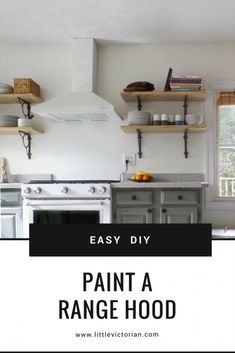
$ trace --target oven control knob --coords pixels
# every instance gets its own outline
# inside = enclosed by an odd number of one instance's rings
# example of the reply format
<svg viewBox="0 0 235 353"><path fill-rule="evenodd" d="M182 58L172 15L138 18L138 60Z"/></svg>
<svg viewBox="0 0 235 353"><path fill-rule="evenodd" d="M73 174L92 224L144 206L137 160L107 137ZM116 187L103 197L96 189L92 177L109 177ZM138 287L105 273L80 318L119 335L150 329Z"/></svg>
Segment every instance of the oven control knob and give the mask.
<svg viewBox="0 0 235 353"><path fill-rule="evenodd" d="M31 188L27 187L23 190L25 194L30 194L31 190Z"/></svg>
<svg viewBox="0 0 235 353"><path fill-rule="evenodd" d="M61 190L61 193L65 193L64 194L68 193L68 188L67 187L63 187Z"/></svg>
<svg viewBox="0 0 235 353"><path fill-rule="evenodd" d="M104 187L100 187L98 190L100 194L101 192L103 195L106 191L107 190L106 187L102 186Z"/></svg>
<svg viewBox="0 0 235 353"><path fill-rule="evenodd" d="M41 189L42 188L38 187L36 189L35 187L34 193L39 194L41 193Z"/></svg>
<svg viewBox="0 0 235 353"><path fill-rule="evenodd" d="M88 190L88 192L93 194L93 192L94 194L96 190L95 187L89 187Z"/></svg>

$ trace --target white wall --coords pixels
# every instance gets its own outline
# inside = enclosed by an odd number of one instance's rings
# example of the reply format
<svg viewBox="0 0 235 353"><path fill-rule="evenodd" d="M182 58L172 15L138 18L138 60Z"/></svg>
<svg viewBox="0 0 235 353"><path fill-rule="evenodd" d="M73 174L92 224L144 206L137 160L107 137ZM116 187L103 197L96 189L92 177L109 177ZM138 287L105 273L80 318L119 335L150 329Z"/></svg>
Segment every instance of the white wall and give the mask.
<svg viewBox="0 0 235 353"><path fill-rule="evenodd" d="M119 127L127 122L92 122L54 123L35 116L34 125L41 128L46 132L42 135L33 136L32 147L33 156L31 160L27 159L20 137L16 135L0 137L0 155L8 159L9 173L52 173L57 179L72 178L109 178L118 179L123 169L121 162L121 156L123 152L137 152L137 146L136 136L132 134L124 134ZM156 89L163 89L169 67L173 68L174 73L200 75L206 80L232 79L235 50L235 45L184 45L180 46L172 45L107 45L99 47L98 64L98 93L116 106L116 110L125 118L129 110L136 110L136 105L132 103L125 103L120 96L120 91L130 82L140 80L147 80L155 84ZM72 46L52 46L30 47L0 47L0 64L1 70L0 81L12 84L15 77L31 77L41 85L43 98L47 99L64 92L69 91L71 87L72 65ZM143 169L153 172L205 172L205 134L192 134L189 138L189 158L185 159L183 153L183 139L181 134L151 134L143 136L143 159L138 160L136 170ZM235 227L233 212L225 211L221 212L211 211L206 213L205 221L213 222L215 226L221 226L225 224ZM152 112L183 113L181 103L154 103L143 104L143 109ZM20 108L16 105L0 105L1 113L20 114ZM203 112L204 103L192 103L189 107L190 112Z"/></svg>

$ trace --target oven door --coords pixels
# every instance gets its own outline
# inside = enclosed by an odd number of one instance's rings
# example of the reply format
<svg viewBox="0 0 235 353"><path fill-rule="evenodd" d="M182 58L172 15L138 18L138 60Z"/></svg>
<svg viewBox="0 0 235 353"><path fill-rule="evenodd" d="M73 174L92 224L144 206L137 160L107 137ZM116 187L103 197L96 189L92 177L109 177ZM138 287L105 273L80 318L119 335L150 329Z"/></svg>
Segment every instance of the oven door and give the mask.
<svg viewBox="0 0 235 353"><path fill-rule="evenodd" d="M91 224L98 223L111 223L110 199L106 199L104 200L24 200L23 205L23 237L29 238L29 224L50 224L87 223Z"/></svg>

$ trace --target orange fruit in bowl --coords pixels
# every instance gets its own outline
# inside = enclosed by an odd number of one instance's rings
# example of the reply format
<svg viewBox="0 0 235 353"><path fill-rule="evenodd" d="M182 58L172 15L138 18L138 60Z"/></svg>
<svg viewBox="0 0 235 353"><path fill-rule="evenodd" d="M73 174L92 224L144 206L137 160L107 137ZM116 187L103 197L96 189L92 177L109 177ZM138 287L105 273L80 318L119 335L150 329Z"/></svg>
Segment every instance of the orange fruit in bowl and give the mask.
<svg viewBox="0 0 235 353"><path fill-rule="evenodd" d="M136 179L134 180L139 181L143 181L143 175L136 175Z"/></svg>
<svg viewBox="0 0 235 353"><path fill-rule="evenodd" d="M143 181L148 181L152 178L150 176L146 174L146 175L143 176Z"/></svg>
<svg viewBox="0 0 235 353"><path fill-rule="evenodd" d="M136 175L132 175L131 178L131 180L135 181L136 179Z"/></svg>

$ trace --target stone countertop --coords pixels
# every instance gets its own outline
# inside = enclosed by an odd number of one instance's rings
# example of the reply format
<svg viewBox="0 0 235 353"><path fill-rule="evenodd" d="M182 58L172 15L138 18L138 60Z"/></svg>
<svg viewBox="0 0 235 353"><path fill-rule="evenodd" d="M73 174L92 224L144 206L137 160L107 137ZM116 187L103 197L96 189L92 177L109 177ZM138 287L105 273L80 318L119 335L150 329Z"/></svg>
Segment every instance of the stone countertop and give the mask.
<svg viewBox="0 0 235 353"><path fill-rule="evenodd" d="M172 182L174 181L168 182L142 182L127 181L123 182L117 183L112 183L111 186L113 189L130 188L136 188L140 189L145 188L156 188L160 189L169 188L203 188L208 186L207 182L192 181Z"/></svg>
<svg viewBox="0 0 235 353"><path fill-rule="evenodd" d="M235 240L235 229L232 228L232 229L225 227L226 228L222 228L212 229L212 239L215 240Z"/></svg>
<svg viewBox="0 0 235 353"><path fill-rule="evenodd" d="M21 189L23 185L23 184L27 183L32 180L52 180L52 174L8 174L7 177L8 182L4 183L0 183L0 189L12 189L16 188Z"/></svg>
<svg viewBox="0 0 235 353"><path fill-rule="evenodd" d="M228 240L232 240L235 241L235 236L218 236L212 235L212 240L226 240L224 241Z"/></svg>
<svg viewBox="0 0 235 353"><path fill-rule="evenodd" d="M21 183L0 183L0 189L21 189L23 184Z"/></svg>

